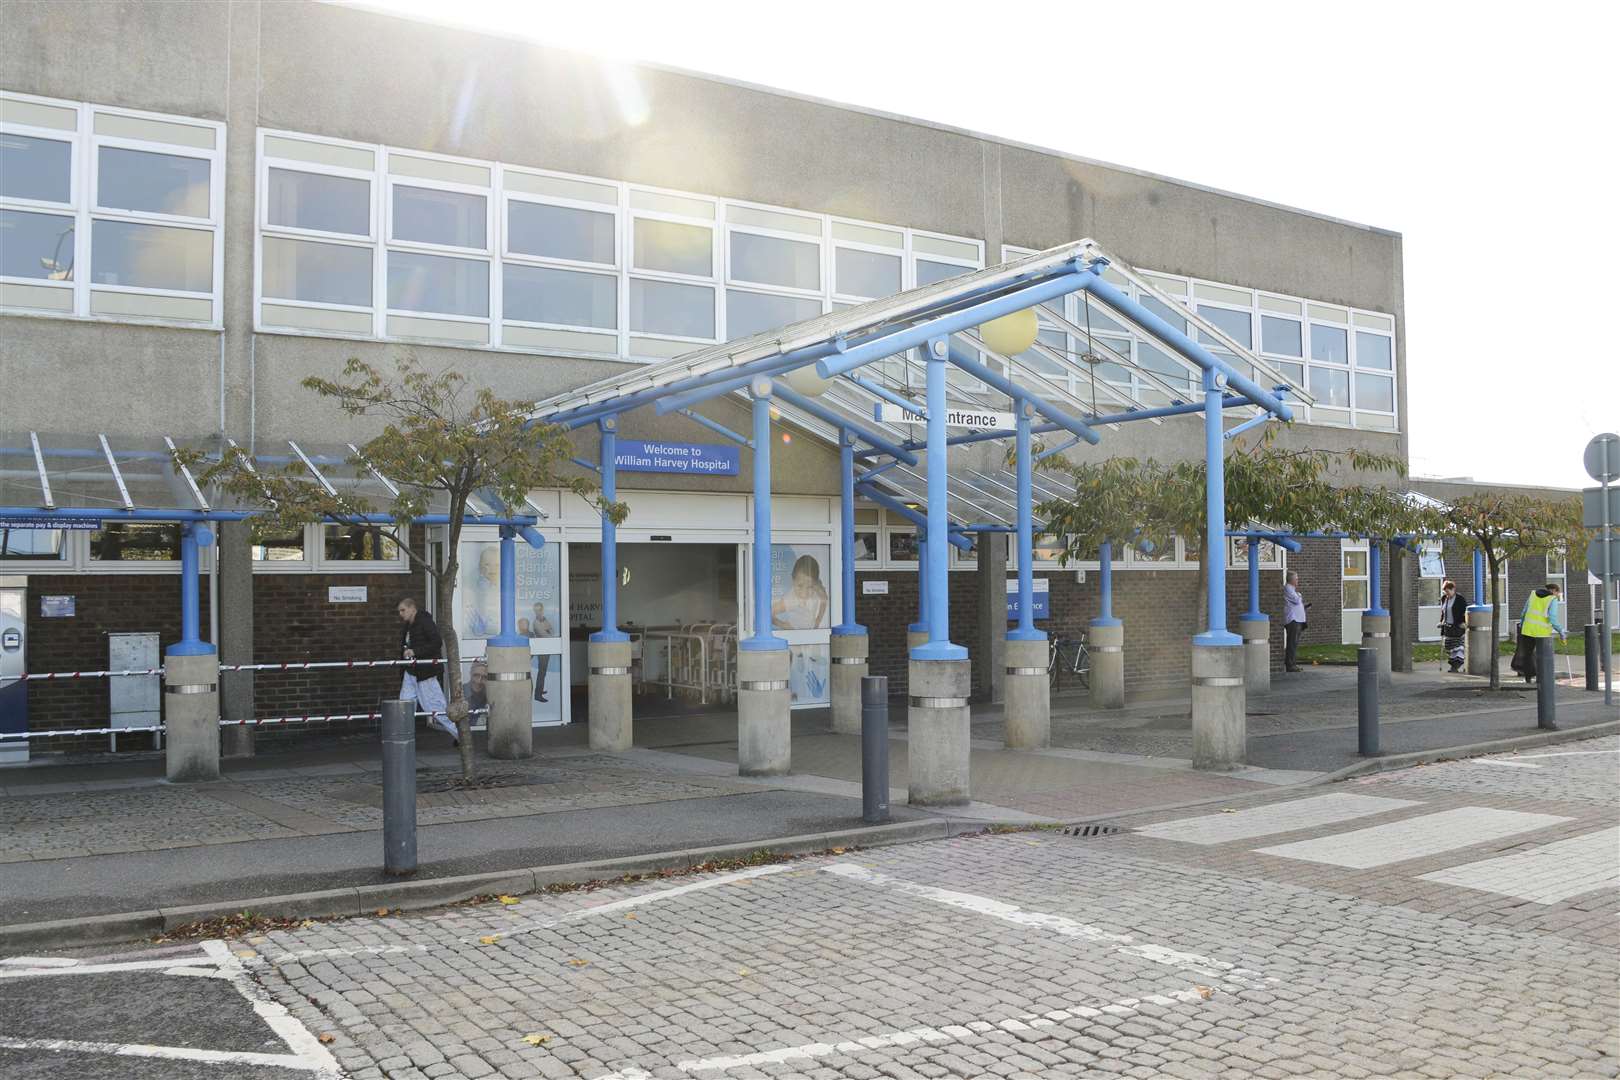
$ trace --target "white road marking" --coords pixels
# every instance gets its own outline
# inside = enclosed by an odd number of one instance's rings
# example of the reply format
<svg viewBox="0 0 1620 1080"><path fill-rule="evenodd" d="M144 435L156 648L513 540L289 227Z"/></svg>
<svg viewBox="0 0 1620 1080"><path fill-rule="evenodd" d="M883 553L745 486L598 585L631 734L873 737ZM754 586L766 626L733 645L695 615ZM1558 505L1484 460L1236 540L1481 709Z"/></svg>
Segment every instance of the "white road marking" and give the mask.
<svg viewBox="0 0 1620 1080"><path fill-rule="evenodd" d="M1528 764L1528 759L1535 759L1580 756L1620 754L1620 748L1615 749L1555 752L1517 755L1517 760L1511 760L1491 758L1476 758L1468 759L1471 763L1476 764L1538 769L1544 766Z"/></svg>
<svg viewBox="0 0 1620 1080"><path fill-rule="evenodd" d="M1570 821L1568 817L1503 810L1486 807L1463 807L1349 832L1256 850L1262 854L1354 869L1365 869L1430 856Z"/></svg>
<svg viewBox="0 0 1620 1080"><path fill-rule="evenodd" d="M93 974L145 970L163 970L183 966L185 962L171 956L161 959L137 961L91 963L75 963L71 966L38 966L13 969L0 969L0 979Z"/></svg>
<svg viewBox="0 0 1620 1080"><path fill-rule="evenodd" d="M81 960L64 957L41 957L18 956L0 959L0 964L37 968L62 967L71 967L79 964Z"/></svg>
<svg viewBox="0 0 1620 1080"><path fill-rule="evenodd" d="M300 1067L327 1077L340 1078L341 1071L332 1055L307 1028L282 1005L274 1000L255 982L227 943L220 939L201 942L201 947L270 1029L293 1051L292 1057L304 1064Z"/></svg>
<svg viewBox="0 0 1620 1080"><path fill-rule="evenodd" d="M1603 888L1620 886L1620 827L1613 827L1494 858L1421 875L1421 880L1434 881L1545 904L1552 904Z"/></svg>
<svg viewBox="0 0 1620 1080"><path fill-rule="evenodd" d="M198 1061L210 1063L274 1066L308 1072L321 1072L320 1068L297 1056L239 1051L223 1051L187 1047L93 1042L74 1040L0 1037L0 1048L54 1052L80 1052L116 1056ZM330 1076L338 1077L335 1066Z"/></svg>
<svg viewBox="0 0 1620 1080"><path fill-rule="evenodd" d="M1122 999L1099 1007L1079 1006L1039 1014L1027 1014L994 1022L981 1020L962 1025L911 1028L836 1042L815 1042L749 1054L677 1061L672 1067L684 1073L719 1071L788 1063L917 1043L937 1043L975 1040L977 1036L997 1030L1016 1033L1054 1025L1073 1018L1093 1018L1101 1015L1130 1016L1138 1012L1141 1004L1169 1005L1179 1003L1200 1004L1214 993L1207 988L1190 988L1167 994ZM656 1074L640 1068L632 1068L604 1076L599 1080L650 1080Z"/></svg>
<svg viewBox="0 0 1620 1080"><path fill-rule="evenodd" d="M1212 845L1284 832L1315 828L1357 818L1403 809L1422 804L1407 800L1342 793L1334 793L1261 806L1232 813L1219 813L1156 823L1135 830L1141 835L1202 845Z"/></svg>
<svg viewBox="0 0 1620 1080"><path fill-rule="evenodd" d="M1539 769L1543 766L1517 761L1492 759L1487 758L1466 759L1472 764L1531 769Z"/></svg>
<svg viewBox="0 0 1620 1080"><path fill-rule="evenodd" d="M846 862L823 866L822 870L850 880L887 888L909 895L1026 927L1113 946L1117 952L1142 958L1155 963L1250 987L1266 987L1277 981L1230 963L1148 942L1135 943L1131 936L1112 932L1059 915L1026 910L1015 904L988 897L930 886L897 879L856 864Z"/></svg>

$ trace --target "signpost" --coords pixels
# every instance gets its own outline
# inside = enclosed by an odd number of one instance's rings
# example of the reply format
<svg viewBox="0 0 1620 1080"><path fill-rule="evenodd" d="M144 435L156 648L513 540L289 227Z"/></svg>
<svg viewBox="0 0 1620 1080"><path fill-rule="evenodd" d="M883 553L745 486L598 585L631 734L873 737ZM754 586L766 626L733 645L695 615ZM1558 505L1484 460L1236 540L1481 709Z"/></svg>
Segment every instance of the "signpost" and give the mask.
<svg viewBox="0 0 1620 1080"><path fill-rule="evenodd" d="M1602 527L1602 537L1588 548L1588 571L1602 566L1602 600L1600 607L1601 644L1604 662L1604 705L1613 705L1613 628L1609 617L1616 570L1620 568L1620 546L1612 532L1617 519L1613 496L1620 493L1609 486L1620 477L1620 437L1613 433L1603 433L1594 437L1587 446L1584 455L1584 464L1590 476L1601 484L1600 489L1583 491L1584 515L1583 524L1587 527Z"/></svg>

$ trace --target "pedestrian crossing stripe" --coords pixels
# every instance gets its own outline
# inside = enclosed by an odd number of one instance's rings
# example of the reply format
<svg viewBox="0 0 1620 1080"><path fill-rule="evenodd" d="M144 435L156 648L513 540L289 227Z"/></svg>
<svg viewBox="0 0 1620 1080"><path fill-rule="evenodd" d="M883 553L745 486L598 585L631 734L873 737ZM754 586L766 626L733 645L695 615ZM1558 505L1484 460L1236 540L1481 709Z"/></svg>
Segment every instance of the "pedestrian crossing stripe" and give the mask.
<svg viewBox="0 0 1620 1080"><path fill-rule="evenodd" d="M1427 857L1570 821L1567 817L1481 807L1462 807L1325 837L1258 849L1259 854L1355 869L1365 869Z"/></svg>
<svg viewBox="0 0 1620 1080"><path fill-rule="evenodd" d="M1620 825L1493 858L1420 875L1422 879L1549 905L1603 888L1620 886Z"/></svg>
<svg viewBox="0 0 1620 1080"><path fill-rule="evenodd" d="M1415 801L1344 793L1334 793L1261 806L1230 813L1220 813L1157 823L1137 829L1138 834L1200 845L1211 845L1321 827L1341 822L1421 805Z"/></svg>

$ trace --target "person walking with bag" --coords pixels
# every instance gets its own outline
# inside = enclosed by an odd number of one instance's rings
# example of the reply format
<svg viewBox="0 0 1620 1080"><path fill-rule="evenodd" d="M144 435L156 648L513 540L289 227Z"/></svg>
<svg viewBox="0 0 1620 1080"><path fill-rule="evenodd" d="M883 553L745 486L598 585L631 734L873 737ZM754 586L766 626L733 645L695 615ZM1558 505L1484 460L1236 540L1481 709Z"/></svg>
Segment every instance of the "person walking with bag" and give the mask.
<svg viewBox="0 0 1620 1080"><path fill-rule="evenodd" d="M1534 682L1539 676L1537 664L1536 649L1540 639L1557 635L1561 641L1566 640L1566 632L1560 620L1558 606L1562 590L1558 584L1549 583L1534 591L1525 604L1521 618L1518 642L1511 663L1512 669L1523 676L1526 683Z"/></svg>
<svg viewBox="0 0 1620 1080"><path fill-rule="evenodd" d="M1450 673L1458 673L1465 662L1466 615L1468 600L1460 594L1454 581L1448 579L1443 582L1439 628L1441 632Z"/></svg>
<svg viewBox="0 0 1620 1080"><path fill-rule="evenodd" d="M448 705L440 677L443 643L442 636L430 614L419 609L414 598L406 597L399 601L397 612L403 625L401 641L401 659L416 661L405 668L400 694L401 699L416 702L419 708L428 712L430 724L443 730L450 736L453 745L459 745L459 734L447 714Z"/></svg>

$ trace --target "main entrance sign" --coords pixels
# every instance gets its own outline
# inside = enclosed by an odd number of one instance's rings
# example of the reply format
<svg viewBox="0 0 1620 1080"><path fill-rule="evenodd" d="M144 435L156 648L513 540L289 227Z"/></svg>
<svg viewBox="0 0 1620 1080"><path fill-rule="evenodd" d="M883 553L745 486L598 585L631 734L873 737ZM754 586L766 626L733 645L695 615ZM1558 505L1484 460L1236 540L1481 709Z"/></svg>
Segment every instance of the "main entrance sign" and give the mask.
<svg viewBox="0 0 1620 1080"><path fill-rule="evenodd" d="M740 468L740 451L738 447L718 444L694 444L652 440L619 439L615 459L616 468L622 471L736 476Z"/></svg>
<svg viewBox="0 0 1620 1080"><path fill-rule="evenodd" d="M969 428L975 430L1014 430L1016 426L1015 414L965 407L948 407L945 414L945 424L949 427ZM881 422L897 424L926 425L926 418L905 408L887 402L875 406L875 419Z"/></svg>

